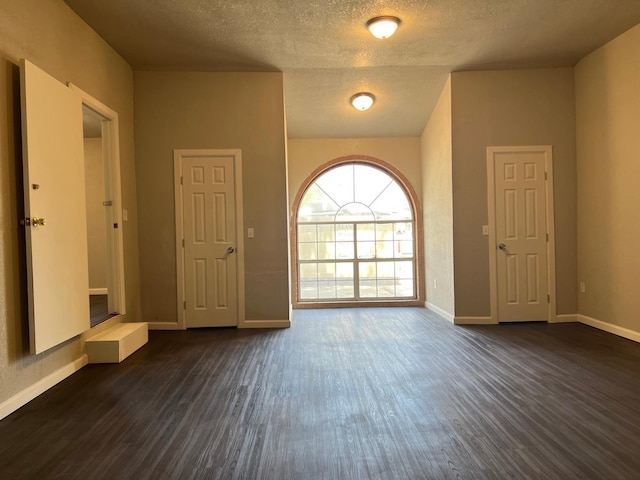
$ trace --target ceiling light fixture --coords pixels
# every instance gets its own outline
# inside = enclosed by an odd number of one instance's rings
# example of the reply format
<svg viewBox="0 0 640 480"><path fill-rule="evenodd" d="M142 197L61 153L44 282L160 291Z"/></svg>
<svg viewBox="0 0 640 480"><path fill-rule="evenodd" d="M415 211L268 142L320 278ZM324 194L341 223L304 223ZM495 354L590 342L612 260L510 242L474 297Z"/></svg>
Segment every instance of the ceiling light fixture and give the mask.
<svg viewBox="0 0 640 480"><path fill-rule="evenodd" d="M351 97L350 102L355 109L363 111L369 109L373 104L375 100L375 96L373 94L366 92L360 92L355 94Z"/></svg>
<svg viewBox="0 0 640 480"><path fill-rule="evenodd" d="M373 36L380 39L385 39L393 35L397 29L401 21L399 18L392 16L380 16L371 19L365 24Z"/></svg>

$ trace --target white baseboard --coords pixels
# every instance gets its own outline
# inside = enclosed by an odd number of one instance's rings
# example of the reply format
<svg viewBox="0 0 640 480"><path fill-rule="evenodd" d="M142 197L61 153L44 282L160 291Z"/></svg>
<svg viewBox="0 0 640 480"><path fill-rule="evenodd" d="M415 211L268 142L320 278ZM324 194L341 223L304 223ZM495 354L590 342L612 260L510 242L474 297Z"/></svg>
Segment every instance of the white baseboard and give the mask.
<svg viewBox="0 0 640 480"><path fill-rule="evenodd" d="M243 320L238 326L238 328L269 328L273 329L282 328L290 328L291 324L290 320Z"/></svg>
<svg viewBox="0 0 640 480"><path fill-rule="evenodd" d="M454 323L454 316L451 314L433 304L429 302L425 302L425 307L429 310L435 313L451 323Z"/></svg>
<svg viewBox="0 0 640 480"><path fill-rule="evenodd" d="M178 322L147 322L149 330L184 330L184 328L179 325Z"/></svg>
<svg viewBox="0 0 640 480"><path fill-rule="evenodd" d="M491 317L483 316L456 316L454 319L454 324L459 325L489 325L498 324Z"/></svg>
<svg viewBox="0 0 640 480"><path fill-rule="evenodd" d="M578 322L578 314L558 314L557 316L556 314L556 319L553 321L548 322L550 323L571 323Z"/></svg>
<svg viewBox="0 0 640 480"><path fill-rule="evenodd" d="M14 412L35 398L85 366L88 362L88 356L83 354L80 358L62 367L46 377L38 381L0 404L0 420Z"/></svg>
<svg viewBox="0 0 640 480"><path fill-rule="evenodd" d="M108 288L89 288L89 295L108 295Z"/></svg>
<svg viewBox="0 0 640 480"><path fill-rule="evenodd" d="M599 320L583 315L578 314L577 316L579 322L593 327L622 337L636 342L640 342L640 332L639 332L615 325Z"/></svg>

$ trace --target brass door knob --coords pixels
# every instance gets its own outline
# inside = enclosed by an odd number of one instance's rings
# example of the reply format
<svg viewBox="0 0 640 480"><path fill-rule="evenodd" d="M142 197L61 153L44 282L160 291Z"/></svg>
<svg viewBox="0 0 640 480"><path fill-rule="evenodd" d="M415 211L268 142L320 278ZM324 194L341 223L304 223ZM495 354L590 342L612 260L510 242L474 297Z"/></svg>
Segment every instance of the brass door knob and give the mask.
<svg viewBox="0 0 640 480"><path fill-rule="evenodd" d="M34 217L31 220L32 225L37 227L38 226L44 226L46 225L46 221L44 218Z"/></svg>

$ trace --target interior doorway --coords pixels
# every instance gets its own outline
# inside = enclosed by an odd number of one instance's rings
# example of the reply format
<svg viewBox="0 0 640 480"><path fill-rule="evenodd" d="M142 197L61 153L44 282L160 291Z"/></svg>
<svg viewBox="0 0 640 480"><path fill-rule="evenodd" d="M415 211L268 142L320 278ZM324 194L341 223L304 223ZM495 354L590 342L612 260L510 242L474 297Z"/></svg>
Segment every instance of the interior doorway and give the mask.
<svg viewBox="0 0 640 480"><path fill-rule="evenodd" d="M122 250L122 221L126 219L127 210L122 210L120 194L120 176L118 146L118 118L116 113L77 88L71 85L82 97L83 134L87 225L88 268L90 318L90 326L94 327L114 316L125 314L124 289L124 274Z"/></svg>

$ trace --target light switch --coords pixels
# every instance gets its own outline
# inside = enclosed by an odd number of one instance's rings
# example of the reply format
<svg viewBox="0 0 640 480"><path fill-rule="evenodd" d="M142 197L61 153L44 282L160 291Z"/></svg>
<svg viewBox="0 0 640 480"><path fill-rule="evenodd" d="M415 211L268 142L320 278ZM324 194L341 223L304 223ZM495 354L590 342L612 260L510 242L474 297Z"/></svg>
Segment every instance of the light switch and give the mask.
<svg viewBox="0 0 640 480"><path fill-rule="evenodd" d="M482 235L486 236L489 235L488 225L483 225L482 228Z"/></svg>
<svg viewBox="0 0 640 480"><path fill-rule="evenodd" d="M122 212L122 217L123 221L128 221L128 211L125 209L123 209Z"/></svg>
<svg viewBox="0 0 640 480"><path fill-rule="evenodd" d="M250 238L254 238L254 228L250 227L247 230L247 237Z"/></svg>

